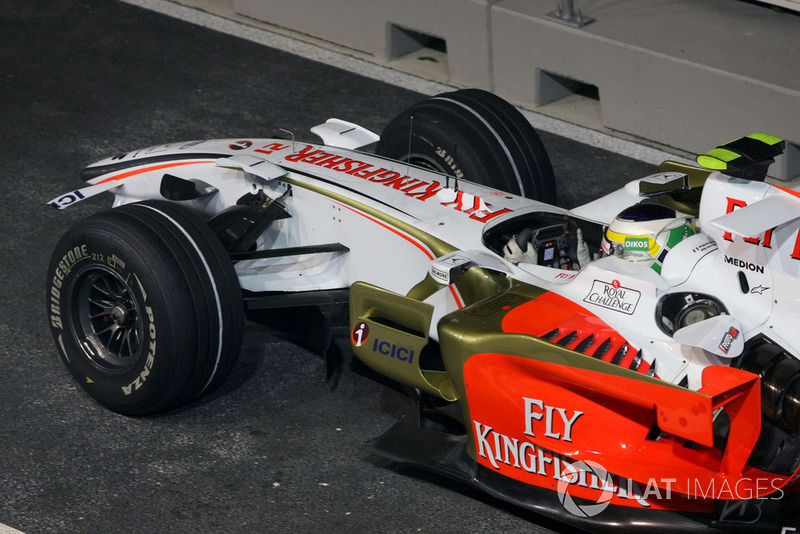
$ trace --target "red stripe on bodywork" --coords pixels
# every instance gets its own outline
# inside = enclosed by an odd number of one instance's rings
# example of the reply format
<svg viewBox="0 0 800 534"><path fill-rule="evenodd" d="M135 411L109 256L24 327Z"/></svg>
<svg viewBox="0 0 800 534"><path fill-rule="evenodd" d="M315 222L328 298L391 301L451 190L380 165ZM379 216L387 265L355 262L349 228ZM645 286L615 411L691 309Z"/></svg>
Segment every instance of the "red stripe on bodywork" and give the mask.
<svg viewBox="0 0 800 534"><path fill-rule="evenodd" d="M419 241L380 220L355 209L345 204L337 202L336 203L352 212L361 216L390 231L413 245L425 254L430 260L434 260L436 257L429 248ZM449 289L454 298L456 304L459 309L463 308L463 302L460 297L454 286L450 285Z"/></svg>
<svg viewBox="0 0 800 534"><path fill-rule="evenodd" d="M97 185L111 181L120 180L136 175L152 171L187 165L202 164L213 163L215 160L199 160L195 161L184 161L174 162L137 168L133 170L115 175L100 181L92 185Z"/></svg>
<svg viewBox="0 0 800 534"><path fill-rule="evenodd" d="M800 197L800 192L780 186L774 185L771 186L775 188L788 194L796 197Z"/></svg>

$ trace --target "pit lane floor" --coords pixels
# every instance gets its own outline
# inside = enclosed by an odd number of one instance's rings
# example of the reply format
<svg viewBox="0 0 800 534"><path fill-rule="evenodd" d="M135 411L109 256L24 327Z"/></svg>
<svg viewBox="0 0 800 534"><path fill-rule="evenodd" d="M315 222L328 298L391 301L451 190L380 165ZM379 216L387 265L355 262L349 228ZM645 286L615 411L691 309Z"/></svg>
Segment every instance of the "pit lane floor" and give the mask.
<svg viewBox="0 0 800 534"><path fill-rule="evenodd" d="M110 413L83 394L63 369L48 331L44 290L49 253L62 233L81 218L110 206L110 197L90 200L60 213L43 202L77 187L82 166L109 154L170 141L218 137L268 137L283 127L308 140L310 127L332 116L356 122L379 132L394 114L423 97L419 93L118 1L100 0L0 0L0 218L3 256L0 287L0 522L23 532L477 532L569 532L573 530L420 471L390 466L359 449L361 443L386 431L396 420L414 420L413 404L403 395L345 367L336 387L325 381L323 360L256 324L248 324L241 359L227 384L210 399L159 417L129 418ZM548 133L542 136L554 162L562 205L570 208L653 171L654 166ZM335 331L349 360L345 326Z"/></svg>

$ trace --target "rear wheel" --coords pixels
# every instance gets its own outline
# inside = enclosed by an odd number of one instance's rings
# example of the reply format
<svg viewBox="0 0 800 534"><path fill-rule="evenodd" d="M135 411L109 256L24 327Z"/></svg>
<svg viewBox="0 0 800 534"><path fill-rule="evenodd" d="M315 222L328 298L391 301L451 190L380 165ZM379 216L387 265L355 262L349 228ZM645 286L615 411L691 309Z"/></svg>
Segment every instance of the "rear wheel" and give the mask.
<svg viewBox="0 0 800 534"><path fill-rule="evenodd" d="M468 89L438 95L419 102L398 115L386 127L376 148L378 154L505 191L552 204L556 202L555 180L551 163L539 136L530 124L515 107L494 94L479 89Z"/></svg>
<svg viewBox="0 0 800 534"><path fill-rule="evenodd" d="M52 332L63 361L78 383L96 400L110 409L123 414L140 415L162 412L191 402L218 387L232 370L241 345L244 321L241 292L233 266L219 241L203 222L180 206L162 200L124 206L86 218L67 232L56 247L48 273L48 307Z"/></svg>

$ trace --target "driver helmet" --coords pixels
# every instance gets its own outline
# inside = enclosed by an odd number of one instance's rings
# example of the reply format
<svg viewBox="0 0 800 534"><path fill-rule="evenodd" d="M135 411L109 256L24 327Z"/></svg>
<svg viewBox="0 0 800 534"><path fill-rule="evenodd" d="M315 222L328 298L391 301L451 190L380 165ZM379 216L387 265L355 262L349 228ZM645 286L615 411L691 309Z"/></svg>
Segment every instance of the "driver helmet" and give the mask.
<svg viewBox="0 0 800 534"><path fill-rule="evenodd" d="M620 212L605 230L601 246L603 252L607 255L618 257L630 262L645 264L660 274L663 261L670 249L687 237L695 233L694 219L686 216L678 216L674 209L658 204L636 204Z"/></svg>

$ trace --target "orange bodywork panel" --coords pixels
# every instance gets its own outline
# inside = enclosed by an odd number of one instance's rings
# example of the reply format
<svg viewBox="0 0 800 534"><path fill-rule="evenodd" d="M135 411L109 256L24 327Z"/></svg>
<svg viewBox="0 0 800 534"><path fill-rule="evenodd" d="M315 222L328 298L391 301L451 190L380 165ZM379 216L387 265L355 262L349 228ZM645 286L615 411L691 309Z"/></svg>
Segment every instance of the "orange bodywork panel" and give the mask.
<svg viewBox="0 0 800 534"><path fill-rule="evenodd" d="M614 476L614 505L690 510L707 510L713 499L731 500L764 497L778 491L798 476L765 472L746 464L761 430L760 380L757 375L731 367L711 366L704 370L701 390L693 391L640 374L642 370L609 362L610 373L559 363L558 358L481 352L468 358L462 369L477 462L504 475L537 486L556 489L565 469L577 461L597 463ZM620 335L586 309L548 292L509 311L502 323L504 332L544 337L556 330L577 332L577 337L563 347L577 346L589 335L614 347L628 343ZM570 493L596 501L605 488L597 481L584 477ZM724 408L731 424L724 446L715 446L714 418Z"/></svg>
<svg viewBox="0 0 800 534"><path fill-rule="evenodd" d="M548 292L510 311L502 321L503 332L526 334L551 341L572 350L652 376L656 374L648 361L642 360L638 349L632 346L617 332L601 319L579 305L562 296Z"/></svg>

